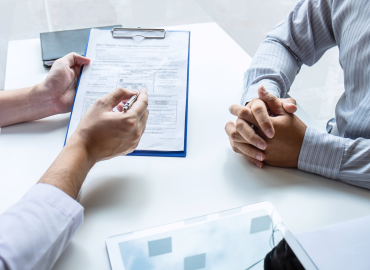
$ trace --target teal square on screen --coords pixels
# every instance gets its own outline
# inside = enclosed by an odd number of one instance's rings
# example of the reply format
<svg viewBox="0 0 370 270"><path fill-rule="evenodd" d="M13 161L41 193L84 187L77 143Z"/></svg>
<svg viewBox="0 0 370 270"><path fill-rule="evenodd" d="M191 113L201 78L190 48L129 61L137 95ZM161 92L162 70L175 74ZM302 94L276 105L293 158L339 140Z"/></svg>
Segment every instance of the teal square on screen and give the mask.
<svg viewBox="0 0 370 270"><path fill-rule="evenodd" d="M150 257L151 257L173 252L172 251L172 238L171 237L167 238L150 241L148 242L149 256Z"/></svg>
<svg viewBox="0 0 370 270"><path fill-rule="evenodd" d="M186 257L184 260L184 270L194 270L201 269L205 268L206 262L206 255L205 253L203 254L195 255L190 257Z"/></svg>
<svg viewBox="0 0 370 270"><path fill-rule="evenodd" d="M268 230L270 229L270 225L271 221L270 216L266 215L267 216L263 216L255 218L252 219L251 224L250 234L252 234Z"/></svg>

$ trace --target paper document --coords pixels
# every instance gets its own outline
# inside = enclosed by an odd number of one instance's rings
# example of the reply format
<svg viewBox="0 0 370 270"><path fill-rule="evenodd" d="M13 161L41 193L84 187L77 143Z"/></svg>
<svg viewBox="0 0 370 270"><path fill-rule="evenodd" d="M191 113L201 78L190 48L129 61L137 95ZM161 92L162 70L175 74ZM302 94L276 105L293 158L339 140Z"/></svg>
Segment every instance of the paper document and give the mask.
<svg viewBox="0 0 370 270"><path fill-rule="evenodd" d="M139 41L129 38L113 38L110 30L104 30L92 29L90 35L85 56L91 59L91 63L83 68L72 112L67 137L67 141L77 127L82 117L95 101L118 87L139 90L146 87L149 97L149 114L146 129L138 146L137 150L169 151L184 151L184 146L188 75L189 32L185 31L173 32L167 31L165 39L144 39Z"/></svg>

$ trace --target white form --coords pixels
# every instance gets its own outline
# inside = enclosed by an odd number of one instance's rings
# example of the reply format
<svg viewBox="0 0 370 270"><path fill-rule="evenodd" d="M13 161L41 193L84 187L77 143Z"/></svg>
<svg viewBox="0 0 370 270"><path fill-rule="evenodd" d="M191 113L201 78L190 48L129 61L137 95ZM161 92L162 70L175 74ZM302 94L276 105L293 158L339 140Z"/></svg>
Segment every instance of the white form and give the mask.
<svg viewBox="0 0 370 270"><path fill-rule="evenodd" d="M92 62L83 68L72 112L67 137L67 141L77 127L83 115L98 98L119 87L139 90L144 86L147 90L149 97L149 115L146 128L137 150L169 151L184 151L184 146L186 106L188 75L189 31L167 31L165 39L143 39L139 41L129 38L113 38L110 30L91 29L86 55Z"/></svg>

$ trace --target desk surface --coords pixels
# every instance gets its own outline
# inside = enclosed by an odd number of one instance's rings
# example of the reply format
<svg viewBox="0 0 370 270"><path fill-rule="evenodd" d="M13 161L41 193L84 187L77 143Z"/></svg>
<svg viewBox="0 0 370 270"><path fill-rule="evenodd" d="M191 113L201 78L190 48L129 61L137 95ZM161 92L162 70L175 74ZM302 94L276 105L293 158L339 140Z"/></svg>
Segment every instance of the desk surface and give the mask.
<svg viewBox="0 0 370 270"><path fill-rule="evenodd" d="M242 91L243 74L251 62L251 58L215 23L171 27L167 29L184 29L192 31L191 42L189 101L188 154L186 158L148 157L118 157L111 160L98 163L90 172L83 187L80 203L85 207L85 222L53 269L110 269L105 247L105 240L108 236L172 222L257 202L268 201L272 202L290 228L295 233L363 216L370 214L370 195L369 191L296 170L268 167L262 170L248 163L246 159L231 150L224 129L225 123L232 118L228 111L230 105L239 102ZM18 200L42 175L57 156L63 145L69 114L64 114L41 120L3 128L0 137L0 161L1 167L0 214ZM26 77L11 68L7 71L6 84L16 87L25 85ZM300 108L297 114L307 125L314 127L318 125ZM11 55L9 50L8 62L20 60L17 55ZM33 64L41 66L41 61Z"/></svg>

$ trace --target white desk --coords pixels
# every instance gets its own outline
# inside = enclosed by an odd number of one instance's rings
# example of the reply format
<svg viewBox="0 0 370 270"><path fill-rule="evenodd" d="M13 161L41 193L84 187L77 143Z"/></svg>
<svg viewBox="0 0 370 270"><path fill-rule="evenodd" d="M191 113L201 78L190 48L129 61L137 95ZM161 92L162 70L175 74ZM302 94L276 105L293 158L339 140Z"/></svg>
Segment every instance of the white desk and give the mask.
<svg viewBox="0 0 370 270"><path fill-rule="evenodd" d="M85 209L85 223L56 264L54 269L110 269L105 247L105 239L112 235L163 224L262 201L271 201L294 233L299 232L370 214L370 192L328 179L296 170L267 167L263 171L248 163L246 159L231 150L224 128L226 122L232 118L228 111L230 104L239 103L242 90L243 74L252 59L215 23L169 27L169 29L182 29L191 30L191 46L189 104L188 153L187 158L143 157L120 157L97 164L89 174L83 188L81 202ZM0 138L0 163L1 169L0 214L13 204L38 180L62 149L69 115L65 114L38 121L3 128ZM7 70L6 84L13 87L24 86L23 75L16 68ZM315 126L315 122L300 108L297 114L308 126ZM18 60L17 55L8 55L8 62ZM33 65L42 65L40 61Z"/></svg>

